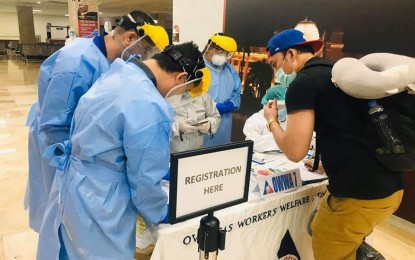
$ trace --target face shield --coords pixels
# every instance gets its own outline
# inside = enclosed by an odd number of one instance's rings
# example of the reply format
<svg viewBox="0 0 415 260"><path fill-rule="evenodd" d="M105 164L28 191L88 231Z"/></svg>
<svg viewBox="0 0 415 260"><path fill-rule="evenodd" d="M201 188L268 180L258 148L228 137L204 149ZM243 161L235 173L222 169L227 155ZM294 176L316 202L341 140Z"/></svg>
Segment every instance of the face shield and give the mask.
<svg viewBox="0 0 415 260"><path fill-rule="evenodd" d="M141 61L147 60L151 58L156 54L161 52L161 50L159 49L148 35L144 35L140 37L126 48L124 50L121 55L121 58L126 61L133 57L139 58Z"/></svg>
<svg viewBox="0 0 415 260"><path fill-rule="evenodd" d="M190 96L195 97L199 97L204 95L207 93L210 86L210 80L211 82L210 74L210 70L207 68L203 68L196 71L196 77L194 85L195 85L194 88L190 89L188 92Z"/></svg>
<svg viewBox="0 0 415 260"><path fill-rule="evenodd" d="M163 27L157 25L137 23L130 13L128 19L137 31L138 37L137 41L134 42L124 49L123 53L121 55L121 59L127 60L133 57L139 58L143 61L152 58L155 54L159 53L169 44L169 40L168 35L166 31Z"/></svg>
<svg viewBox="0 0 415 260"><path fill-rule="evenodd" d="M165 97L168 102L175 108L182 105L181 100L183 93L187 92L190 96L195 98L200 96L207 92L210 84L210 72L205 66L202 54L198 52L197 60L195 60L185 57L179 52L174 49L172 45L165 47L165 49L161 52L165 55L169 57L173 60L182 68L183 72L187 72L187 77L184 83L174 87L167 93Z"/></svg>
<svg viewBox="0 0 415 260"><path fill-rule="evenodd" d="M234 52L231 52L227 51L216 45L212 47L212 52L213 50L214 55L218 55L223 56L228 60L233 56Z"/></svg>
<svg viewBox="0 0 415 260"><path fill-rule="evenodd" d="M217 57L223 57L224 60L227 61L233 56L234 52L230 52L223 49L215 44L211 42L210 42L207 47L205 53L203 54L204 56L206 52L210 50L212 51L212 58L216 56Z"/></svg>
<svg viewBox="0 0 415 260"><path fill-rule="evenodd" d="M177 86L176 86L167 93L165 98L174 109L184 106L190 103L206 94L209 88L210 84L210 71L206 68L202 68L195 73L202 77L200 78L196 78L192 80L186 82ZM186 101L182 101L183 94L187 92L191 98L187 98Z"/></svg>
<svg viewBox="0 0 415 260"><path fill-rule="evenodd" d="M209 44L206 49L206 51L210 49L213 53L213 55L222 56L226 58L226 60L229 60L237 50L237 45L236 41L232 38L231 37L220 34L214 34L210 39Z"/></svg>

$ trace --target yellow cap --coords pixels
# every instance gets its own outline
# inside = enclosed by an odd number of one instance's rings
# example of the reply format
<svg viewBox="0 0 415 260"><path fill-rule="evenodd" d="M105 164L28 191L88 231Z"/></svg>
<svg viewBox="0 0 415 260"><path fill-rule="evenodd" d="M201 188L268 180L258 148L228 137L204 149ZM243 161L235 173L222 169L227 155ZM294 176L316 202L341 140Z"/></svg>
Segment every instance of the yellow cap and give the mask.
<svg viewBox="0 0 415 260"><path fill-rule="evenodd" d="M214 35L209 39L213 42L220 47L226 51L231 52L235 52L237 49L237 45L236 41L232 38L228 36L220 35Z"/></svg>
<svg viewBox="0 0 415 260"><path fill-rule="evenodd" d="M143 29L145 34L149 36L156 46L162 51L165 47L169 45L169 40L168 35L166 31L162 26L156 25L145 24L139 28Z"/></svg>
<svg viewBox="0 0 415 260"><path fill-rule="evenodd" d="M207 68L202 68L197 71L196 74L200 80L199 84L194 88L188 91L189 94L193 97L198 97L203 95L207 93L210 86L211 77L210 76L210 70Z"/></svg>

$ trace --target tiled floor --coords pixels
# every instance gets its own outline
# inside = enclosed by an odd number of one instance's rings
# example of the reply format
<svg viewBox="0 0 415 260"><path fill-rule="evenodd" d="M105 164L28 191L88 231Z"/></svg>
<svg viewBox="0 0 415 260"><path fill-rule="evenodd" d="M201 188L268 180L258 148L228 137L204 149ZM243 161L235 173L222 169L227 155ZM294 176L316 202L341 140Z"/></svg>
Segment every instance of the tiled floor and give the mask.
<svg viewBox="0 0 415 260"><path fill-rule="evenodd" d="M0 61L0 260L25 259L30 260L35 259L37 240L37 234L30 230L28 226L28 214L23 208L23 200L27 178L27 129L25 122L30 105L37 100L37 76L40 63L28 63L18 60L4 60ZM392 217L388 222L381 225L375 230L369 242L389 260L406 260L415 259L415 226L396 217Z"/></svg>

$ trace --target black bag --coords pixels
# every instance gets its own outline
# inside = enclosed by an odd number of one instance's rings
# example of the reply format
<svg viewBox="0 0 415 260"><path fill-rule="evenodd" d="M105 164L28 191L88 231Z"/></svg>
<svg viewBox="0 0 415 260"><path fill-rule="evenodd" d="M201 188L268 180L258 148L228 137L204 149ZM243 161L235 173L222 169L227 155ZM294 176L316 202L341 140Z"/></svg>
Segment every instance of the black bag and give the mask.
<svg viewBox="0 0 415 260"><path fill-rule="evenodd" d="M392 171L415 171L415 94L411 94L406 91L397 94L377 100L378 104L384 107L384 111L387 114L393 129L401 141L405 149L405 152L401 154L387 154L379 155L374 151L375 156L380 163Z"/></svg>
<svg viewBox="0 0 415 260"><path fill-rule="evenodd" d="M406 152L399 154L386 154L380 155L375 151L381 147L376 147L367 140L362 139L347 133L337 133L342 136L348 136L349 138L357 140L373 152L375 158L384 166L390 170L399 172L406 171L415 171L415 94L409 90L380 99L377 99L377 103L383 107L386 114L387 114L393 129L403 144ZM326 60L315 60L308 63L306 67L317 66L324 66L333 67L334 63ZM316 140L317 144L313 169L315 171L318 167L320 151L318 133ZM368 111L370 106L361 110L364 113L369 117ZM378 135L378 143L382 143L381 139ZM377 131L373 131L373 135L377 135ZM334 83L332 87L336 87ZM372 122L374 128L376 127Z"/></svg>

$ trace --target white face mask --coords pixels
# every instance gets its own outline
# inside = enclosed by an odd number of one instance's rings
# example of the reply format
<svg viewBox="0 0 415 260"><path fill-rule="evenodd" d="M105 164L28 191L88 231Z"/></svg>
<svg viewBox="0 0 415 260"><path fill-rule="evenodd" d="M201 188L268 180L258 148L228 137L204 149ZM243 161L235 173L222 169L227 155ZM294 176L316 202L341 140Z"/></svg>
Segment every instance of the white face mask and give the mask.
<svg viewBox="0 0 415 260"><path fill-rule="evenodd" d="M212 63L217 66L221 66L225 64L227 61L227 57L224 55L220 55L216 54L212 56Z"/></svg>

